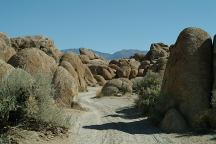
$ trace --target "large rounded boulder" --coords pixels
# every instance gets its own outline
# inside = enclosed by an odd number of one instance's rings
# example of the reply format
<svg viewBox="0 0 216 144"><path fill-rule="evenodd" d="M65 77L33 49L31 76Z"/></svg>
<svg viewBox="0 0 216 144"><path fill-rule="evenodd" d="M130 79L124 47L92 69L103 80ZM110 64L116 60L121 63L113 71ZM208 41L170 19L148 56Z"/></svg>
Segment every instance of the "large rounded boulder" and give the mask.
<svg viewBox="0 0 216 144"><path fill-rule="evenodd" d="M79 84L79 80L78 75L74 68L70 63L66 61L62 61L60 64L60 66L64 67L75 79L77 82L77 84Z"/></svg>
<svg viewBox="0 0 216 144"><path fill-rule="evenodd" d="M52 57L58 62L60 57L62 54L55 46L53 41L50 38L38 35L36 35L34 36L17 37L13 38L10 39L11 43L11 45L17 52L23 49L28 48L35 48L39 49L43 51L48 55Z"/></svg>
<svg viewBox="0 0 216 144"><path fill-rule="evenodd" d="M83 65L85 70L84 77L85 80L88 86L96 86L97 82L95 79L88 66L84 64L85 65Z"/></svg>
<svg viewBox="0 0 216 144"><path fill-rule="evenodd" d="M161 127L163 131L168 132L183 132L187 130L187 126L186 122L179 112L178 111L174 109L169 109L171 110L168 110L164 117L163 121L161 123Z"/></svg>
<svg viewBox="0 0 216 144"><path fill-rule="evenodd" d="M95 54L95 53L90 50L86 48L80 48L79 51L80 51L80 55L85 55L86 56L91 60L101 58Z"/></svg>
<svg viewBox="0 0 216 144"><path fill-rule="evenodd" d="M48 56L47 54L40 50L35 48L31 48L29 49L24 49L20 51L9 60L8 63L15 67L21 68L25 70L31 74L33 75L37 73L44 73L48 74L52 76L55 71L57 67L57 65L55 61L52 57Z"/></svg>
<svg viewBox="0 0 216 144"><path fill-rule="evenodd" d="M79 89L80 91L84 91L87 90L87 85L95 85L97 81L94 78L87 66L83 64L81 60L78 55L77 55L73 53L67 53L63 55L61 59L61 63L62 61L66 61L69 62L76 72L78 76L78 81Z"/></svg>
<svg viewBox="0 0 216 144"><path fill-rule="evenodd" d="M89 69L90 69L93 75L100 75L106 80L110 80L115 77L115 74L114 69L111 68L105 65L89 65Z"/></svg>
<svg viewBox="0 0 216 144"><path fill-rule="evenodd" d="M128 93L132 93L132 85L133 85L131 81L125 78L117 78L119 79L114 79L107 81L107 82L103 87L101 91L101 96L120 96Z"/></svg>
<svg viewBox="0 0 216 144"><path fill-rule="evenodd" d="M146 60L150 60L151 61L157 59L161 57L168 57L169 55L169 49L168 45L161 43L154 43L152 44L151 44L149 52L146 54L144 59Z"/></svg>
<svg viewBox="0 0 216 144"><path fill-rule="evenodd" d="M119 78L131 78L129 79L135 78L138 74L138 69L140 65L140 62L135 60L136 59L130 58L132 59L124 59L114 60L110 61L109 66L110 67L116 71L116 76Z"/></svg>
<svg viewBox="0 0 216 144"><path fill-rule="evenodd" d="M106 82L106 80L104 79L105 78L100 75L94 75L94 77L97 81L97 82L100 86L104 86Z"/></svg>
<svg viewBox="0 0 216 144"><path fill-rule="evenodd" d="M201 113L210 107L210 102L212 79L213 79L212 72L212 42L211 38L208 33L198 28L185 28L180 34L175 44L171 49L169 60L168 60L164 76L161 92L162 97L159 106L158 110L164 114L168 109L175 107L182 115L190 126L196 127L196 121Z"/></svg>
<svg viewBox="0 0 216 144"><path fill-rule="evenodd" d="M75 79L66 69L61 66L59 66L56 70L53 79L53 83L56 91L55 92L55 98L57 102L63 105L67 106L71 106L71 105L73 102L74 98L78 93L78 85Z"/></svg>

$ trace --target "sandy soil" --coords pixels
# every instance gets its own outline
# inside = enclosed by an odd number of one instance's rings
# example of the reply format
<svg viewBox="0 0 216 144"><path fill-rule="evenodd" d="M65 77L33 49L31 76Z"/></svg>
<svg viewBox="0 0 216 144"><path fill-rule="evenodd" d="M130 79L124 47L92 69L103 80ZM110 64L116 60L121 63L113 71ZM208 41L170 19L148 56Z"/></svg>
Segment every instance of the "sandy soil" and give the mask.
<svg viewBox="0 0 216 144"><path fill-rule="evenodd" d="M199 144L216 144L216 134L194 135L196 134L167 134L162 132L157 128L152 126L150 122L145 118L140 116L137 112L133 107L136 96L110 97L94 98L99 87L94 88L89 88L88 92L79 94L78 100L82 106L88 109L85 113L78 110L70 110L73 114L71 121L72 125L68 137L58 137L48 141L43 141L37 140L35 143L63 144L174 144L172 143L181 144L190 144L194 143ZM29 140L23 143L27 143L31 141ZM32 139L30 144L34 143Z"/></svg>
<svg viewBox="0 0 216 144"><path fill-rule="evenodd" d="M133 107L136 96L110 97L94 98L98 88L89 88L89 92L85 93L81 93L79 96L79 100L81 104L90 110L77 118L72 130L71 138L73 144L154 144L158 143L165 144L175 143L180 144L191 144L189 143L205 144L209 143L210 144L216 143L216 135L214 134L203 135L181 134L167 134L163 133L157 128L152 126L150 122L145 118L140 116Z"/></svg>

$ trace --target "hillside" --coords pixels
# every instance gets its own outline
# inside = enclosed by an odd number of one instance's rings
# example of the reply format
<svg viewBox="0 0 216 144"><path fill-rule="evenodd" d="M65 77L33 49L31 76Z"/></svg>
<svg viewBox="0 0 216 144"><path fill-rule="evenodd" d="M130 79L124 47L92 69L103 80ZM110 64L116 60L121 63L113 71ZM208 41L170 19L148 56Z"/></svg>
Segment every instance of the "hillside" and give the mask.
<svg viewBox="0 0 216 144"><path fill-rule="evenodd" d="M144 51L132 49L124 49L119 51L118 51L112 54L108 53L104 53L99 51L91 50L92 51L98 55L108 60L123 58L128 58L136 53L142 53L146 54L147 52L148 51ZM79 54L79 48L71 48L73 49L67 49L61 51L63 52L73 52Z"/></svg>

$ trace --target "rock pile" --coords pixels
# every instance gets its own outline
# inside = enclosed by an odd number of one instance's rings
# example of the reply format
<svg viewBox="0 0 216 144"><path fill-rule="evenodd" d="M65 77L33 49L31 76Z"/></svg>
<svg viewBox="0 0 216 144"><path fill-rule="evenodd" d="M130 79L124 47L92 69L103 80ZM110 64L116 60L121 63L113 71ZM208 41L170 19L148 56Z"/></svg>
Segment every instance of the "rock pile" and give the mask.
<svg viewBox="0 0 216 144"><path fill-rule="evenodd" d="M47 37L39 36L28 36L24 37L8 38L4 33L0 33L0 63L1 67L0 72L0 76L1 80L9 75L13 71L20 68L34 77L39 73L47 75L52 79L55 90L55 98L58 103L65 106L71 106L74 100L74 97L78 95L78 91L86 91L88 86L95 86L97 83L89 68L84 64L82 62L79 56L74 54L64 54L58 50L55 46L53 41ZM81 51L87 55L90 60L97 57L97 56ZM105 81L101 80L102 84Z"/></svg>

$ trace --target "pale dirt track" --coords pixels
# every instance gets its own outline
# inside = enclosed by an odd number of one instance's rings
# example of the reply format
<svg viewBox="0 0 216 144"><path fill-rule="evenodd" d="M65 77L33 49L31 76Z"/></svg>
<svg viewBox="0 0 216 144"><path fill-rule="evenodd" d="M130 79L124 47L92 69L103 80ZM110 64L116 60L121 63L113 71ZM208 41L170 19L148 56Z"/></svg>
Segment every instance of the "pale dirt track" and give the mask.
<svg viewBox="0 0 216 144"><path fill-rule="evenodd" d="M66 136L60 137L55 137L54 139L46 141L33 135L36 133L29 134L25 136L24 141L19 144L175 144L193 144L191 143L200 144L216 144L216 134L195 135L187 134L167 134L163 133L157 128L152 126L150 122L145 118L141 117L133 107L136 96L111 97L95 98L96 92L101 88L97 87L95 88L89 88L89 91L84 93L80 93L78 97L78 101L83 107L88 109L87 111L73 110L69 109L68 111L71 115L72 113L71 122L72 125L67 138Z"/></svg>
<svg viewBox="0 0 216 144"><path fill-rule="evenodd" d="M196 143L203 144L212 143L216 144L216 135L212 134L204 135L176 134L167 134L163 133L158 129L152 126L147 119L140 116L133 107L134 103L135 96L112 97L94 98L99 88L89 88L89 92L84 93L80 93L79 97L79 101L81 105L89 109L87 112L77 115L77 117L72 120L73 124L70 136L71 144L155 144L159 143L164 144L172 144L170 143L185 144Z"/></svg>

